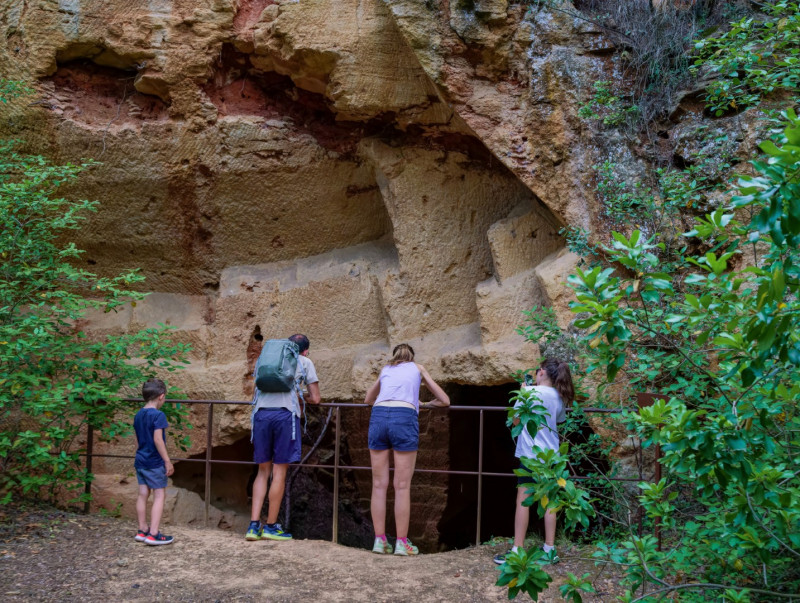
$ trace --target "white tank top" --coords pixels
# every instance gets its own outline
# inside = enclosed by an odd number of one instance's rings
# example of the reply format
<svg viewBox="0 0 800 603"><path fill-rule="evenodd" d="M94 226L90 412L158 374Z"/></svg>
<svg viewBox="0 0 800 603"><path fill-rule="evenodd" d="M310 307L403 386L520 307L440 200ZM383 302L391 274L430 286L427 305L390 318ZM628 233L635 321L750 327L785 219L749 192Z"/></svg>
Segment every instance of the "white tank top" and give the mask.
<svg viewBox="0 0 800 603"><path fill-rule="evenodd" d="M407 362L397 365L388 365L382 368L379 378L380 382L380 390L375 404L384 401L401 401L413 405L416 411L419 412L419 393L421 382L421 373L414 362Z"/></svg>

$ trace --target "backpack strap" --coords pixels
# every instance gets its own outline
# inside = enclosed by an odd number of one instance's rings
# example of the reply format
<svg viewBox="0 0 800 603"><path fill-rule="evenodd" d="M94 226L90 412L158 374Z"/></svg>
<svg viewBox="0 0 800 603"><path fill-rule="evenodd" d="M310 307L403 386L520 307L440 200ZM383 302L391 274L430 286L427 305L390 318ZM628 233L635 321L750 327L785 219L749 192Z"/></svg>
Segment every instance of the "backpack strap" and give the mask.
<svg viewBox="0 0 800 603"><path fill-rule="evenodd" d="M307 416L305 412L305 402L301 387L298 384L296 379L294 382L293 389L297 394L298 411L300 411L304 418L303 432L307 434ZM302 380L307 386L307 374L302 361L302 356L298 354L297 361L302 376ZM295 423L293 420L292 425L292 440L296 440L296 430Z"/></svg>

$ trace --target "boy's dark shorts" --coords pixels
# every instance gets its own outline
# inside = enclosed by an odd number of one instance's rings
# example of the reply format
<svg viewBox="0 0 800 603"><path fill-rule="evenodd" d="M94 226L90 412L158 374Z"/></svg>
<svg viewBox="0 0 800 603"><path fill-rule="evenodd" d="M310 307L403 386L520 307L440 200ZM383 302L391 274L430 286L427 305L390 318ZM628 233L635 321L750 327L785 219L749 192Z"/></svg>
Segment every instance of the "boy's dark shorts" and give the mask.
<svg viewBox="0 0 800 603"><path fill-rule="evenodd" d="M517 476L518 488L526 485L532 486L536 483L534 478L529 475L524 476ZM519 465L518 469L529 471L523 464L521 459L517 459L519 460Z"/></svg>
<svg viewBox="0 0 800 603"><path fill-rule="evenodd" d="M396 451L417 451L419 443L419 425L418 416L415 410L411 408L380 406L376 406L372 408L368 436L368 449L378 451L392 449Z"/></svg>
<svg viewBox="0 0 800 603"><path fill-rule="evenodd" d="M297 462L301 459L301 437L300 418L286 408L268 409L258 409L254 418L253 427L254 462L259 463L272 462L276 464L285 464ZM294 421L296 439L292 440L292 427Z"/></svg>
<svg viewBox="0 0 800 603"><path fill-rule="evenodd" d="M139 485L145 485L151 489L162 489L167 487L167 478L165 465L153 468L136 468L137 481Z"/></svg>

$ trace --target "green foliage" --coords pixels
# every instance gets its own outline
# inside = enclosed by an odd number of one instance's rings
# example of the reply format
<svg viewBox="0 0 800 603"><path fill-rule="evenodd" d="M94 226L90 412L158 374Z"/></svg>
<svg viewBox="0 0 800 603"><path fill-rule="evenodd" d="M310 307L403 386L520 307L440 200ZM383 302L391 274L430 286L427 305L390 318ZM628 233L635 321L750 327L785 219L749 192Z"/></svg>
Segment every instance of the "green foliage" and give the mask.
<svg viewBox="0 0 800 603"><path fill-rule="evenodd" d="M521 592L529 595L533 600L537 600L539 594L547 588L552 579L541 567L547 562L545 554L541 549L535 548L528 551L520 549L516 553L511 552L506 555L505 563L499 567L501 574L496 583L497 586L508 586L508 599L513 599Z"/></svg>
<svg viewBox="0 0 800 603"><path fill-rule="evenodd" d="M653 190L641 182L636 182L631 188L626 184L625 179L621 179L616 164L610 160L606 160L601 164L593 166L597 174L597 198L602 203L606 217L614 224L633 224L640 223L644 220L653 218L656 206Z"/></svg>
<svg viewBox="0 0 800 603"><path fill-rule="evenodd" d="M661 551L652 533L638 536L629 524L626 536L598 547L597 561L626 568L624 601L638 601L679 592L682 601L775 601L800 591L800 476L796 460L800 451L800 145L800 118L789 108L782 130L760 145L766 159L753 162L754 174L740 178L728 204L696 219L681 237L686 243L678 248L675 234L635 229L629 234L613 233L611 244L601 247L596 266L576 270L569 280L576 294L578 345L586 372L602 378L598 396L612 383L629 391L656 391L669 397L623 417L628 427L645 448L660 445L665 478L657 483L639 483L639 499L648 525L660 522L666 544ZM524 463L533 480L527 503L540 510L573 508L572 524L592 515L584 505L590 494L567 480L563 450ZM716 188L714 170L660 174L658 215L665 205L705 207L705 193ZM554 324L541 315L537 323L522 332L532 337L553 337ZM576 582L564 592L575 601L582 595ZM559 476L571 489L558 487Z"/></svg>
<svg viewBox="0 0 800 603"><path fill-rule="evenodd" d="M583 118L601 121L605 125L615 127L627 122L636 121L639 111L638 107L625 100L620 92L614 90L614 83L606 80L594 81L594 92L590 100L579 108L578 115Z"/></svg>
<svg viewBox="0 0 800 603"><path fill-rule="evenodd" d="M559 587L560 595L567 601L574 603L582 603L582 593L593 594L597 593L591 583L589 573L585 573L579 578L571 573L567 573L567 582Z"/></svg>
<svg viewBox="0 0 800 603"><path fill-rule="evenodd" d="M669 579L680 576L728 590L727 599L741 598L742 589L749 589L751 598L762 600L800 590L800 573L795 562L800 555L800 483L795 458L800 451L798 405L800 396L800 121L790 109L786 112L787 125L779 139L760 144L768 160L753 163L757 175L742 177L730 205L701 218L685 237L702 241L709 250L681 258L666 273L658 255L663 248L656 235L645 239L638 230L628 237L615 233L613 245L604 249L613 266L578 272L570 279L578 298L572 309L586 314L578 326L594 328L588 370L603 370L608 383L622 376L638 390L653 388L671 397L627 416L628 424L648 445L661 444L666 478L657 484L641 485L641 501L649 519L659 519L666 530L677 533L668 553L656 550L655 543L646 538L622 542L632 591L646 582L670 589ZM690 521L677 512L677 496L690 495L694 507ZM682 601L706 600L701 587L695 592L683 591ZM738 221L747 208L753 216L747 224ZM746 266L737 269L746 250L751 254ZM613 265L623 265L628 271L620 273Z"/></svg>
<svg viewBox="0 0 800 603"><path fill-rule="evenodd" d="M542 357L552 357L571 363L578 349L575 339L562 331L558 325L554 309L546 306L538 306L524 313L527 323L517 328L517 332L529 341L534 342L539 346Z"/></svg>
<svg viewBox="0 0 800 603"><path fill-rule="evenodd" d="M10 143L0 144L0 399L0 492L5 503L20 494L55 497L61 488L73 489L81 486L85 476L76 442L90 424L103 440L131 433L131 406L118 401L119 393L135 391L147 377L175 370L183 361L187 346L170 342L165 328L151 328L135 333L90 339L80 328L87 311L113 312L145 296L129 289L144 278L133 271L114 277L100 277L75 266L81 252L72 243L61 243L71 230L79 228L86 212L95 211L96 203L57 197L57 189L91 165L53 165L41 157L18 154ZM182 410L169 409L175 429L181 426Z"/></svg>
<svg viewBox="0 0 800 603"><path fill-rule="evenodd" d="M702 69L713 74L716 78L708 87L706 93L706 105L718 117L732 110L739 110L755 104L763 97L778 90L796 91L800 86L800 4L794 1L782 0L769 0L758 4L763 13L756 15L748 15L730 24L729 29L722 33L696 41L695 74Z"/></svg>
<svg viewBox="0 0 800 603"><path fill-rule="evenodd" d="M569 226L559 229L559 235L565 238L569 250L581 257L581 264L585 263L588 258L592 258L598 255L597 247L590 242L589 237L589 233L581 227Z"/></svg>
<svg viewBox="0 0 800 603"><path fill-rule="evenodd" d="M545 408L541 403L539 396L534 390L522 390L512 391L511 405L508 410L507 425L511 430L512 437L516 438L521 434L523 430L527 430L531 437L535 436L541 426L546 423L546 419L542 412Z"/></svg>
<svg viewBox="0 0 800 603"><path fill-rule="evenodd" d="M523 503L524 506L535 506L539 517L544 517L547 510L564 511L565 527L568 531L579 526L588 527L590 517L594 516L594 511L590 503L589 496L585 490L576 486L569 478L569 443L561 443L559 451L534 448L535 458L520 458L523 468L514 471L520 477L530 477L531 483L526 485L526 499Z"/></svg>
<svg viewBox="0 0 800 603"><path fill-rule="evenodd" d="M0 78L0 101L4 104L13 98L31 93L31 89L23 83L13 80L9 80Z"/></svg>

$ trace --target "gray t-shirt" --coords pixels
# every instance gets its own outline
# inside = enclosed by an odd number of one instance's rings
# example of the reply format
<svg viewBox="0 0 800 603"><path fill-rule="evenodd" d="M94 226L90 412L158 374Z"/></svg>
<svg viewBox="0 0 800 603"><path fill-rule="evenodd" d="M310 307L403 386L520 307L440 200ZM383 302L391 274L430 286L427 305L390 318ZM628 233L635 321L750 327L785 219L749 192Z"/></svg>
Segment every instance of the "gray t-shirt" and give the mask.
<svg viewBox="0 0 800 603"><path fill-rule="evenodd" d="M301 411L299 402L296 391L284 392L262 392L258 389L255 404L255 411L261 408L285 408L291 411L297 416L301 416ZM313 363L307 356L300 356L297 367L295 378L298 388L303 388L309 384L318 383L318 377Z"/></svg>

